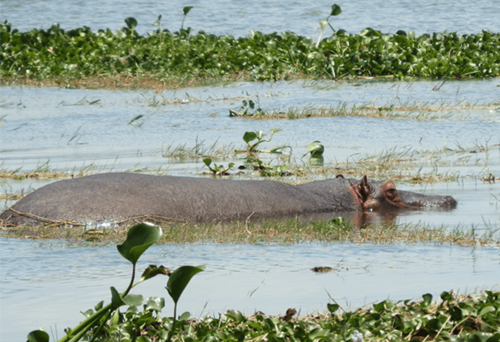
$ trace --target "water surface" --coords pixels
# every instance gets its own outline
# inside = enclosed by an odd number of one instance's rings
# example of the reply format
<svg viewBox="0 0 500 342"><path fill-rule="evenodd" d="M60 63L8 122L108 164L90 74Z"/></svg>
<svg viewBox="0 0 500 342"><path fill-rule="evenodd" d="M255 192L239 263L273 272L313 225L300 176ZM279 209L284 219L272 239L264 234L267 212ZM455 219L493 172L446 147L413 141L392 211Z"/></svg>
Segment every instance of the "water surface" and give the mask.
<svg viewBox="0 0 500 342"><path fill-rule="evenodd" d="M137 30L142 33L152 31L159 28L152 25L160 14L162 15L161 27L174 31L180 29L182 19L181 10L185 5L195 6L188 15L184 26L214 34L229 34L237 36L248 36L250 30L259 30L266 33L288 31L315 38L320 34L319 20L325 20L330 13L332 2L323 0L314 2L301 0L275 2L267 0L259 0L248 3L223 0L195 0L188 2L175 0L167 2L145 1L120 1L114 0L99 2L94 0L71 2L61 0L27 1L1 0L0 5L0 20L8 20L15 28L26 31L32 28L47 28L54 23L58 23L65 29L87 26L94 30L110 28L112 31L125 26L123 20L131 16L136 18L139 23ZM425 0L417 2L406 0L357 0L359 1L338 3L344 12L338 16L329 19L335 29L343 29L352 33L357 33L368 27L394 34L397 30L414 31L419 34L437 32L479 33L483 30L500 32L500 23L497 18L500 9L500 5L497 0L456 0L452 2L441 0Z"/></svg>
<svg viewBox="0 0 500 342"><path fill-rule="evenodd" d="M436 299L442 291L456 290L462 293L487 289L499 289L500 255L498 248L485 247L481 248L425 244L409 245L339 244L311 244L295 245L168 245L154 246L144 254L138 265L139 273L149 264L163 265L173 270L182 265L206 265L206 270L193 278L179 302L179 312L189 311L194 317L219 314L231 309L252 315L257 309L267 314L282 314L289 308L294 308L302 314L324 312L330 295L345 309L352 309L387 299L395 301L409 299L419 300L423 293L432 293ZM63 328L76 325L83 318L79 312L91 308L100 300L110 300L109 287L114 286L122 292L128 284L131 267L112 246L94 248L73 246L61 241L37 242L0 238L0 299L2 304L0 329L3 341L23 340L29 331L40 327L57 331L61 338ZM166 279L157 277L137 287L133 293L167 298L163 316L172 315L173 306L165 289ZM310 269L317 266L334 266L335 271L323 274L313 273Z"/></svg>

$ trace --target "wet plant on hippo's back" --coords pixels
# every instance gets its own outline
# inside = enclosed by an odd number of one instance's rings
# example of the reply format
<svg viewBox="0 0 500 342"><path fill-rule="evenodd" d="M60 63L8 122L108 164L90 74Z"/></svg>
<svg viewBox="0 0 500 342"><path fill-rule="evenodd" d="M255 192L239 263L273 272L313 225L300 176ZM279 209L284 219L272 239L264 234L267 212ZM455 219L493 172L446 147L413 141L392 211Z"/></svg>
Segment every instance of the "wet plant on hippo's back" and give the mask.
<svg viewBox="0 0 500 342"><path fill-rule="evenodd" d="M134 226L128 231L127 238L122 244L117 246L118 252L126 259L132 263L132 272L130 284L123 293L119 293L115 288L111 286L111 302L103 307L103 300L94 307L96 311L88 310L84 314L87 318L73 329L65 329L66 335L59 340L59 342L74 342L82 340L93 341L105 334L110 334L112 329L108 325L112 326L121 320L121 314L118 309L123 306L128 305L129 309L139 306L143 303L142 295L129 294L130 290L137 285L158 275L165 275L169 276L166 289L174 302L174 316L169 338L175 333L177 305L180 297L185 288L193 276L204 270L204 266L195 267L191 266L182 266L172 272L168 269L162 266L151 265L145 269L139 280L134 284L136 263L144 252L161 238L162 232L160 227L147 223L143 223ZM45 331L36 330L29 333L27 337L28 342L49 342L49 336ZM156 311L161 310L163 299L149 298L145 307L154 307ZM120 331L120 336L124 337L124 332Z"/></svg>

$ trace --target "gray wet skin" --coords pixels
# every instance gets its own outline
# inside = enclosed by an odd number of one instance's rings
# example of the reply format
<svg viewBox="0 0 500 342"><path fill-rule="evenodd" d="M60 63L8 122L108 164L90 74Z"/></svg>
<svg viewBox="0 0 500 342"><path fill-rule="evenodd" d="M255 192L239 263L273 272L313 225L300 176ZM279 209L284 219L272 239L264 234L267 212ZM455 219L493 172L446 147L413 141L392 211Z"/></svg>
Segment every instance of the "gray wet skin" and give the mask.
<svg viewBox="0 0 500 342"><path fill-rule="evenodd" d="M36 225L42 222L34 216L42 217L51 220L62 220L82 223L87 222L120 221L139 216L150 215L196 222L243 220L250 218L267 218L291 216L325 212L362 212L404 209L416 209L424 207L450 209L456 207L456 202L451 196L428 196L404 191L398 194L392 181L369 181L364 176L362 180L348 179L341 177L298 185L291 185L276 181L234 180L146 175L127 173L107 173L59 181L40 188L19 201L0 215L3 224L22 225Z"/></svg>

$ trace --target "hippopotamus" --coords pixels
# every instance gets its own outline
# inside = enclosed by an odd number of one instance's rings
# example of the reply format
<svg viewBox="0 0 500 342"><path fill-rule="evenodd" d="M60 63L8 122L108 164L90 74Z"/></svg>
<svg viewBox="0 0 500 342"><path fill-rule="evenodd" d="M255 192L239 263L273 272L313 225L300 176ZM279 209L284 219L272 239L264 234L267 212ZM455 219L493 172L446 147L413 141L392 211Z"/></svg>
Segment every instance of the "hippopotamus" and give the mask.
<svg viewBox="0 0 500 342"><path fill-rule="evenodd" d="M91 222L109 222L120 223L132 218L149 216L158 218L196 222L229 221L262 218L286 217L318 213L339 212L378 212L394 210L427 208L446 209L454 208L457 202L451 196L430 196L404 191L397 191L394 183L390 180L380 181L371 181L365 176L360 180L345 178L341 176L331 179L321 180L299 185L292 185L277 181L265 180L240 180L148 175L132 173L105 173L58 181L40 188L23 198L0 215L0 223L7 225L38 225L45 222L57 223L63 221L84 224Z"/></svg>

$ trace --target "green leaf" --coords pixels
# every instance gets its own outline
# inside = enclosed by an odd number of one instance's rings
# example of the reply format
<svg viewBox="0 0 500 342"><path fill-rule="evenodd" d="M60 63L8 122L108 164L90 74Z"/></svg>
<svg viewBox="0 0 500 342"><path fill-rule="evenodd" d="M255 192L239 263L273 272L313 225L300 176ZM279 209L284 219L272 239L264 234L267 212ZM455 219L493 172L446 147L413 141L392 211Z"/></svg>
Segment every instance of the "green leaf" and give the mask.
<svg viewBox="0 0 500 342"><path fill-rule="evenodd" d="M116 326L120 321L120 312L119 310L115 310L112 315L111 319L110 320L111 326Z"/></svg>
<svg viewBox="0 0 500 342"><path fill-rule="evenodd" d="M129 17L124 20L124 21L129 29L132 30L138 25L138 23L136 19L132 17Z"/></svg>
<svg viewBox="0 0 500 342"><path fill-rule="evenodd" d="M101 301L95 305L94 310L97 311L101 309L103 307L104 301Z"/></svg>
<svg viewBox="0 0 500 342"><path fill-rule="evenodd" d="M204 158L203 161L206 166L210 168L210 164L212 163L212 159L210 158Z"/></svg>
<svg viewBox="0 0 500 342"><path fill-rule="evenodd" d="M149 223L142 223L132 227L128 232L127 238L123 244L117 246L118 251L124 258L129 260L134 266L140 257L149 247L160 239L162 235L162 231L160 227L154 225Z"/></svg>
<svg viewBox="0 0 500 342"><path fill-rule="evenodd" d="M34 330L36 331L31 331L27 336L27 342L48 342L49 340L49 336L45 331L39 330Z"/></svg>
<svg viewBox="0 0 500 342"><path fill-rule="evenodd" d="M252 141L256 139L257 137L257 136L256 132L252 132L248 131L244 133L243 140L248 144Z"/></svg>
<svg viewBox="0 0 500 342"><path fill-rule="evenodd" d="M141 336L139 337L134 341L139 342L151 342L151 339L149 337L145 336Z"/></svg>
<svg viewBox="0 0 500 342"><path fill-rule="evenodd" d="M449 292L445 291L443 292L442 292L440 296L443 301L449 302L453 300L453 297Z"/></svg>
<svg viewBox="0 0 500 342"><path fill-rule="evenodd" d="M322 156L324 152L324 146L319 142L321 141L314 141L314 142L308 145L308 148L309 152L307 152L303 155L304 157L307 153L311 153L311 157L313 157L317 158Z"/></svg>
<svg viewBox="0 0 500 342"><path fill-rule="evenodd" d="M192 266L181 266L170 275L166 289L176 305L180 297L185 288L193 276L205 269L205 266L200 266L196 267Z"/></svg>
<svg viewBox="0 0 500 342"><path fill-rule="evenodd" d="M189 13L189 12L194 6L188 6L184 7L182 11L184 17L185 16Z"/></svg>
<svg viewBox="0 0 500 342"><path fill-rule="evenodd" d="M153 310L159 312L164 308L165 304L164 298L158 297L151 297L147 299L146 305L144 311Z"/></svg>
<svg viewBox="0 0 500 342"><path fill-rule="evenodd" d="M492 306L488 306L484 307L479 313L479 316L482 316L486 314L491 312L495 312L496 309Z"/></svg>
<svg viewBox="0 0 500 342"><path fill-rule="evenodd" d="M318 339L318 338L327 336L329 332L330 331L326 329L316 328L309 332L308 337L309 338L312 340Z"/></svg>
<svg viewBox="0 0 500 342"><path fill-rule="evenodd" d="M240 323L244 321L244 317L241 312L234 310L229 310L226 312L226 316L231 319L235 321L236 323Z"/></svg>
<svg viewBox="0 0 500 342"><path fill-rule="evenodd" d="M130 294L122 298L123 302L127 305L132 306L138 306L142 304L143 300L143 296L141 295L136 295Z"/></svg>
<svg viewBox="0 0 500 342"><path fill-rule="evenodd" d="M121 306L125 305L125 303L122 298L120 294L118 292L114 287L111 287L110 290L111 290L112 298L111 303L113 308L115 308L115 309Z"/></svg>
<svg viewBox="0 0 500 342"><path fill-rule="evenodd" d="M155 26L160 26L160 22L162 17L162 15L159 15L157 19L152 25Z"/></svg>
<svg viewBox="0 0 500 342"><path fill-rule="evenodd" d="M422 295L423 299L423 303L426 303L424 304L429 305L432 301L433 296L431 294L427 293L427 294Z"/></svg>
<svg viewBox="0 0 500 342"><path fill-rule="evenodd" d="M328 25L328 21L324 20L320 20L319 23L322 31L324 31Z"/></svg>
<svg viewBox="0 0 500 342"><path fill-rule="evenodd" d="M189 312L185 312L179 317L179 321L184 321L188 319L189 319L190 315L191 316Z"/></svg>
<svg viewBox="0 0 500 342"><path fill-rule="evenodd" d="M332 6L330 16L336 16L342 13L341 7L339 5L335 4L333 5Z"/></svg>
<svg viewBox="0 0 500 342"><path fill-rule="evenodd" d="M338 310L339 309L339 305L337 304L327 304L327 307L328 311L332 314Z"/></svg>

